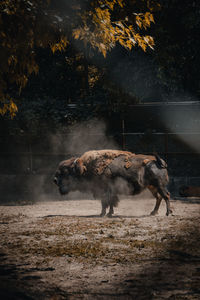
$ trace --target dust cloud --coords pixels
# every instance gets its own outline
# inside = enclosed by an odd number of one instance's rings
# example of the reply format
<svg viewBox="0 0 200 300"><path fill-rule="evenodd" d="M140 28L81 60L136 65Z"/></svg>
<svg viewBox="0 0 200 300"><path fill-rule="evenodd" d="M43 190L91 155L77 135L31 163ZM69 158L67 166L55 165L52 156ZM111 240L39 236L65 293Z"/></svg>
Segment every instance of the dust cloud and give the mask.
<svg viewBox="0 0 200 300"><path fill-rule="evenodd" d="M38 201L46 201L52 199L64 200L65 199L94 199L90 192L90 187L91 183L88 183L85 187L85 192L74 191L64 196L60 196L57 188L54 184L52 180L56 169L61 160L80 156L85 152L90 150L111 149L119 149L119 145L114 141L113 137L108 135L107 130L106 122L95 119L79 123L67 128L64 132L59 131L54 134L50 133L48 138L49 142L50 151L54 157L54 162L55 168L52 172L52 176L40 176L40 180L38 176L36 176L34 184L33 179L29 186L35 186L34 198ZM125 190L128 188L124 185L123 189ZM46 191L48 188L48 184L50 193ZM123 183L120 183L121 188Z"/></svg>
<svg viewBox="0 0 200 300"><path fill-rule="evenodd" d="M76 124L72 126L63 132L60 131L55 134L50 133L48 139L49 153L51 153L46 163L40 156L37 162L39 169L22 178L18 175L18 186L22 187L23 193L19 192L16 196L16 202L30 203L41 202L52 200L55 201L85 199L93 199L93 196L90 191L91 185L97 183L89 181L85 184L83 192L75 191L63 196L60 195L57 187L53 182L54 175L57 167L61 160L67 159L73 157L81 156L85 151L105 149L121 149L112 136L108 135L106 123L95 119L89 121ZM129 184L124 180L119 178L111 184L111 190L118 194L123 198L124 195L130 195ZM35 170L34 161L33 159L33 170ZM103 192L108 193L108 190Z"/></svg>
<svg viewBox="0 0 200 300"><path fill-rule="evenodd" d="M107 135L107 128L105 122L94 119L93 120L87 121L80 123L74 125L69 128L66 133L62 133L58 132L54 135L50 135L50 142L53 153L58 154L65 154L66 157L79 156L85 152L90 150L111 149L119 149L119 147L112 137Z"/></svg>
<svg viewBox="0 0 200 300"><path fill-rule="evenodd" d="M105 123L101 121L95 119L87 122L83 122L70 127L65 134L58 133L51 136L51 146L55 154L59 154L65 153L65 158L81 156L85 152L90 150L111 149L119 149L119 145L115 142L113 138L107 134L107 128ZM131 195L131 191L130 186L127 182L121 178L117 178L116 180L109 184L110 191L103 191L106 193L117 193L122 199L126 195ZM91 181L84 183L84 193L78 191L74 192L71 192L63 197L66 199L94 199L90 192L92 184L93 188L97 183L95 180ZM149 197L149 192L144 192L141 197Z"/></svg>

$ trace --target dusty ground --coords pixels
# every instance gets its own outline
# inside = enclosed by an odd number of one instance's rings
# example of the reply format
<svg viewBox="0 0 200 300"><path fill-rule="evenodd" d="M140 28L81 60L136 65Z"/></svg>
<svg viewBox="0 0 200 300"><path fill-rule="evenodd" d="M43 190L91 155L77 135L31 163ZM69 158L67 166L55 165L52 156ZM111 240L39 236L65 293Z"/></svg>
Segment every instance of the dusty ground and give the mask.
<svg viewBox="0 0 200 300"><path fill-rule="evenodd" d="M190 299L200 299L200 229L199 225L200 205L200 200L196 199L184 200L171 200L175 216L165 217L165 204L163 202L158 216L148 216L155 203L155 199L139 197L122 199L113 218L99 218L100 202L93 200L79 200L47 202L21 206L0 206L0 232L1 236L0 245L0 299L50 299L54 300L65 299L154 299L158 300L163 299L177 300Z"/></svg>

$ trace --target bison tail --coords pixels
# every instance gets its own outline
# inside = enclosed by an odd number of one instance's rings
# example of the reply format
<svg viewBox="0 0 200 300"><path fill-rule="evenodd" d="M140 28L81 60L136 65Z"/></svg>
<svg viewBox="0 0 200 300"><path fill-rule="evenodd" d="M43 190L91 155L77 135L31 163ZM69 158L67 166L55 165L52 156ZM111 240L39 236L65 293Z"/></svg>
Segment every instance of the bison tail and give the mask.
<svg viewBox="0 0 200 300"><path fill-rule="evenodd" d="M156 156L156 161L159 166L159 167L163 168L167 168L167 163L162 159L160 157L157 153L154 153L155 158Z"/></svg>

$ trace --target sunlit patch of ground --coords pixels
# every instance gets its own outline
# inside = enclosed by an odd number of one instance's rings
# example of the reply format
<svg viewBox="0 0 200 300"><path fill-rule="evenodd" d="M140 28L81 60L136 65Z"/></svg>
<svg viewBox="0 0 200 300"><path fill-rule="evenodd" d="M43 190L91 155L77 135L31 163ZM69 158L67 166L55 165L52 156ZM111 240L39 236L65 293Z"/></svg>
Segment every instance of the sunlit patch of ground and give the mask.
<svg viewBox="0 0 200 300"><path fill-rule="evenodd" d="M15 206L0 206L0 232L1 236L0 247L0 275L1 299L158 299L200 299L200 213L200 200L172 201L174 216L165 217L165 203L162 204L159 215L153 217L149 215L155 203L155 199L129 198L121 201L113 218L99 218L100 202L92 200L83 200L39 203L35 205Z"/></svg>

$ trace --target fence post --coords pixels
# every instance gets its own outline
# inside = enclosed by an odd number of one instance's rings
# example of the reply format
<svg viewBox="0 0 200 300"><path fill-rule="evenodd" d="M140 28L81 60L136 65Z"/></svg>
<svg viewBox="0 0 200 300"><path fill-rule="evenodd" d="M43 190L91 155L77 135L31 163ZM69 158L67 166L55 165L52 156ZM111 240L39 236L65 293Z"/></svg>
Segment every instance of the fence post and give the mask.
<svg viewBox="0 0 200 300"><path fill-rule="evenodd" d="M168 159L168 141L169 143L168 138L168 132L166 132L165 135L165 156L166 162Z"/></svg>
<svg viewBox="0 0 200 300"><path fill-rule="evenodd" d="M125 150L125 122L123 117L122 122L122 149Z"/></svg>
<svg viewBox="0 0 200 300"><path fill-rule="evenodd" d="M29 147L29 162L30 172L32 175L33 169L33 163L32 150L30 136L28 137Z"/></svg>

